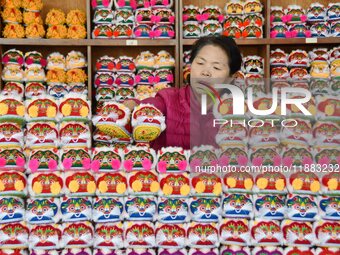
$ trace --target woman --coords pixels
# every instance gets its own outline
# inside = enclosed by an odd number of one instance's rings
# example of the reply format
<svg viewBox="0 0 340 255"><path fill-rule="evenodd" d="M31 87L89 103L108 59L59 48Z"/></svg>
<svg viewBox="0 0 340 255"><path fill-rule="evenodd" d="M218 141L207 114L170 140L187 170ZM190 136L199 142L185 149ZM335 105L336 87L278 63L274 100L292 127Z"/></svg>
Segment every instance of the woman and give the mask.
<svg viewBox="0 0 340 255"><path fill-rule="evenodd" d="M216 37L202 37L193 44L190 62L191 63L190 86L178 88L170 88L164 89L158 92L155 97L146 99L142 101L128 100L123 103L131 109L139 103L150 103L159 109L166 116L166 129L151 145L155 150L168 146L179 146L185 149L189 149L194 146L205 145L211 145L216 146L215 137L218 127L214 128L213 123L214 117L211 110L212 102L208 102L208 110L206 115L201 115L201 94L205 93L207 85L220 84L224 84L229 82L232 75L240 69L242 60L240 52L234 40L224 36Z"/></svg>

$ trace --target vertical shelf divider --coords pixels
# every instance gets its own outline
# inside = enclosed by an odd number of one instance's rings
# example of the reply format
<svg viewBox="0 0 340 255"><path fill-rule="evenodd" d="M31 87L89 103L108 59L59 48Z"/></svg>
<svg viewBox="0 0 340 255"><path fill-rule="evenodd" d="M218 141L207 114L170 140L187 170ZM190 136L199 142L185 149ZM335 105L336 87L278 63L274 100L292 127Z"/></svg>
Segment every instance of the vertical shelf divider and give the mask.
<svg viewBox="0 0 340 255"><path fill-rule="evenodd" d="M87 48L87 60L88 64L87 68L88 76L88 97L92 104L92 47L88 45Z"/></svg>
<svg viewBox="0 0 340 255"><path fill-rule="evenodd" d="M183 85L183 69L184 65L183 60L183 51L184 53L183 44L183 25L181 24L182 20L183 1L179 1L178 8L177 22L178 26L177 27L179 35L177 42L177 44L179 48L179 54L177 55L179 63L179 70L178 75L180 76L179 79L179 87L182 87Z"/></svg>
<svg viewBox="0 0 340 255"><path fill-rule="evenodd" d="M270 53L271 49L270 40L270 25L271 27L270 20L270 16L271 2L270 0L266 0L265 26L266 30L266 36L267 40L266 47L265 67L265 77L264 75L265 81L265 89L267 93L270 93L271 91L270 72Z"/></svg>
<svg viewBox="0 0 340 255"><path fill-rule="evenodd" d="M179 28L180 30L180 15L181 5L181 1L175 1L175 25L176 35L175 54L175 69L174 74L176 78L175 79L175 87L181 87L181 65L180 58L179 58L181 50L180 46L180 42L181 34Z"/></svg>
<svg viewBox="0 0 340 255"><path fill-rule="evenodd" d="M270 73L270 51L271 49L270 44L267 44L266 47L265 68L265 72L264 76L265 84L265 91L268 93L272 92L271 91Z"/></svg>
<svg viewBox="0 0 340 255"><path fill-rule="evenodd" d="M266 34L265 38L270 39L270 25L271 27L270 20L270 14L271 2L270 0L266 0L266 3L265 8L266 6L265 15L265 36Z"/></svg>
<svg viewBox="0 0 340 255"><path fill-rule="evenodd" d="M91 16L91 5L90 0L87 0L86 3L86 18L87 16L86 21L87 21L86 25L87 29L87 39L90 40L91 38L91 21L92 23Z"/></svg>
<svg viewBox="0 0 340 255"><path fill-rule="evenodd" d="M3 86L2 78L0 76L0 92L2 90ZM0 44L0 55L2 58L3 50L3 45ZM0 73L2 74L3 67L2 62L1 60L0 65Z"/></svg>

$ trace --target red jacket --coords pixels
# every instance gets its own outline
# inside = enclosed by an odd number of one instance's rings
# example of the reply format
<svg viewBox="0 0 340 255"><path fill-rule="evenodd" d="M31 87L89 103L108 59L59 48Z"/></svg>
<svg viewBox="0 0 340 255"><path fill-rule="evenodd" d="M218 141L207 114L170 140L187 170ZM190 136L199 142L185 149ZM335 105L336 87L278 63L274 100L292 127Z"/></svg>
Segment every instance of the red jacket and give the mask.
<svg viewBox="0 0 340 255"><path fill-rule="evenodd" d="M211 145L216 146L215 138L218 128L213 128L213 114L208 112L207 115L201 115L201 106L197 100L192 95L191 86L187 86L180 88L169 88L159 91L155 97L144 99L141 103L148 103L152 104L165 114L166 122L166 129L151 145L155 150L168 146L179 146L185 149L189 149L194 146L205 145Z"/></svg>

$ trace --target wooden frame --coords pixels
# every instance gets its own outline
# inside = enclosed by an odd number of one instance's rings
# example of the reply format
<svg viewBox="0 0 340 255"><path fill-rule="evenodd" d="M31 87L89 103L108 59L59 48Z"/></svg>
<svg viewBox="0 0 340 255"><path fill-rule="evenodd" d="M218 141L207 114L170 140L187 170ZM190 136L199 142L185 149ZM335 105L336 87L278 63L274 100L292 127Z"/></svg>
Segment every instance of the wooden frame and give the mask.
<svg viewBox="0 0 340 255"><path fill-rule="evenodd" d="M108 39L91 39L92 17L93 13L91 9L90 0L62 0L56 1L44 0L44 8L42 14L44 19L47 11L52 8L60 8L67 12L71 9L78 8L86 12L87 16L87 39L80 40L66 39L12 39L0 38L0 53L10 48L15 48L27 50L40 50L44 52L51 52L57 50L63 52L70 49L80 49L87 56L88 62L88 74L89 78L88 83L89 98L92 99L92 79L94 71L94 62L101 52L105 54L112 53L113 57L119 52L129 53L129 55L134 56L144 50L149 50L156 53L161 49L169 50L176 60L175 69L175 86L180 87L183 83L183 51L189 48L196 41L192 39L183 39L182 34L182 10L183 6L189 3L202 7L209 4L218 5L224 7L226 0L176 0L173 9L176 16L176 35L175 39L168 40L134 39L127 40L123 39L112 40ZM270 75L270 68L269 61L270 51L277 48L293 47L300 48L306 48L317 47L322 44L322 47L330 48L340 45L340 38L320 38L311 40L302 38L286 39L272 39L269 37L270 31L270 25L268 21L270 14L270 6L279 5L286 7L290 4L299 4L306 8L315 0L306 0L302 2L295 0L261 0L264 6L264 14L265 18L264 35L264 39L241 39L236 41L244 55L251 54L258 54L265 58L265 76L267 79ZM337 0L318 0L318 2L325 4L329 2L337 2ZM0 63L0 72L3 66ZM269 90L269 85L266 89Z"/></svg>

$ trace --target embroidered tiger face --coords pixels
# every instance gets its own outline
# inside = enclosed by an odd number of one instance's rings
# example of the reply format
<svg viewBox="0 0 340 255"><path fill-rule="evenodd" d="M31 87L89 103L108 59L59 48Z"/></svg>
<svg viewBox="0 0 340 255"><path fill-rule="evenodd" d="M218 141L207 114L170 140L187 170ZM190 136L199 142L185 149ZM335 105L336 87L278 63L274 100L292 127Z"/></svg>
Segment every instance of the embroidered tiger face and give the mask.
<svg viewBox="0 0 340 255"><path fill-rule="evenodd" d="M74 192L80 193L85 192L89 192L88 188L87 186L89 182L95 182L95 178L90 173L86 172L78 172L66 178L66 184L68 188L70 188L71 182L74 181L78 183L79 187L77 191Z"/></svg>
<svg viewBox="0 0 340 255"><path fill-rule="evenodd" d="M323 21L323 16L325 15L324 11L325 12L324 8L322 6L316 5L317 6L310 7L309 11L308 12L314 15L310 15L310 17L309 18L313 20L315 19L317 20L321 18Z"/></svg>
<svg viewBox="0 0 340 255"><path fill-rule="evenodd" d="M317 227L315 232L318 239L319 240L320 240L322 244L330 245L330 246L334 245L339 244L340 240L340 223L338 222L324 222L319 226Z"/></svg>
<svg viewBox="0 0 340 255"><path fill-rule="evenodd" d="M307 135L311 134L312 130L311 129L311 125L309 122L300 120L297 120L297 122L298 124L293 128L286 129L287 132L291 132L293 136L292 138L297 139L302 139L299 137L304 137Z"/></svg>
<svg viewBox="0 0 340 255"><path fill-rule="evenodd" d="M211 24L206 24L203 28L203 33L209 33L211 35L222 33L221 32L222 29L220 24L210 23Z"/></svg>
<svg viewBox="0 0 340 255"><path fill-rule="evenodd" d="M59 247L59 243L61 240L61 231L57 226L49 225L46 226L42 225L43 226L38 225L33 228L30 232L30 238L29 240L35 248L39 249L40 248L50 247L51 248L55 248Z"/></svg>
<svg viewBox="0 0 340 255"><path fill-rule="evenodd" d="M120 58L117 64L117 69L120 70L128 70L133 71L135 67L135 65L133 59L127 58Z"/></svg>
<svg viewBox="0 0 340 255"><path fill-rule="evenodd" d="M128 98L134 98L135 96L135 94L133 90L129 88L120 88L116 90L116 101L118 97L119 100L124 100Z"/></svg>
<svg viewBox="0 0 340 255"><path fill-rule="evenodd" d="M186 21L195 21L198 14L200 14L199 9L197 8L191 8L190 6L186 6L185 8L184 6L183 13L183 17L186 17Z"/></svg>
<svg viewBox="0 0 340 255"><path fill-rule="evenodd" d="M313 231L311 225L307 223L299 222L294 222L284 226L282 230L284 235L284 237L289 245L310 245L315 237L312 235Z"/></svg>
<svg viewBox="0 0 340 255"><path fill-rule="evenodd" d="M275 195L264 195L266 196L259 197L255 202L255 207L258 212L265 218L276 219L284 219L285 205L284 197Z"/></svg>
<svg viewBox="0 0 340 255"><path fill-rule="evenodd" d="M160 183L161 187L164 187L165 185L166 184L172 187L173 191L172 190L172 195L181 195L181 187L186 186L184 185L189 185L189 179L187 175L181 174L169 174L169 175L162 179Z"/></svg>
<svg viewBox="0 0 340 255"><path fill-rule="evenodd" d="M243 12L244 7L243 6L241 3L233 2L231 2L227 4L227 14L242 14Z"/></svg>
<svg viewBox="0 0 340 255"><path fill-rule="evenodd" d="M5 105L9 108L8 109L6 114L10 115L14 115L19 116L21 117L23 113L22 114L19 110L22 106L23 108L23 103L20 101L15 99L9 98L8 98L1 100L1 102L0 103Z"/></svg>
<svg viewBox="0 0 340 255"><path fill-rule="evenodd" d="M328 219L335 219L339 220L340 218L340 198L338 197L328 197L330 198L325 198L320 201L320 209L327 214L323 217L325 218Z"/></svg>
<svg viewBox="0 0 340 255"><path fill-rule="evenodd" d="M194 37L198 36L201 32L201 30L199 26L195 24L193 24L187 23L189 24L184 24L183 28L184 34L185 32L186 37L192 37L190 36Z"/></svg>
<svg viewBox="0 0 340 255"><path fill-rule="evenodd" d="M243 156L247 157L247 154L244 149L240 148L229 148L224 151L223 152L221 156L227 156L229 159L229 164L232 165L238 165L238 161L237 160L239 156Z"/></svg>
<svg viewBox="0 0 340 255"><path fill-rule="evenodd" d="M52 192L51 188L52 188L53 185L56 185L61 188L63 187L63 181L61 177L55 174L48 174L42 173L33 178L32 183L33 189L36 182L39 187L41 184L42 189L41 194L48 194Z"/></svg>
<svg viewBox="0 0 340 255"><path fill-rule="evenodd" d="M249 57L243 64L245 69L250 73L260 73L263 69L263 60L259 58L257 58ZM272 102L271 98L262 98L264 99L260 99L262 105L264 109L270 109ZM262 110L261 107L257 107L254 103L254 107L258 109Z"/></svg>
<svg viewBox="0 0 340 255"><path fill-rule="evenodd" d="M251 233L252 237L255 239L257 243L272 243L276 244L280 243L283 238L280 226L278 225L274 222L268 222L262 221L260 222L259 222L252 228Z"/></svg>
<svg viewBox="0 0 340 255"><path fill-rule="evenodd" d="M56 203L55 204L53 199L35 199L33 200L29 200L27 206L26 216L28 220L28 222L33 224L38 222L43 223L49 223L54 222L52 217L55 217L58 212L58 207Z"/></svg>
<svg viewBox="0 0 340 255"><path fill-rule="evenodd" d="M135 224L131 227L127 228L125 236L125 240L127 240L128 244L132 246L146 246L153 245L155 233L153 229L150 225L145 223L140 223L142 224Z"/></svg>
<svg viewBox="0 0 340 255"><path fill-rule="evenodd" d="M50 160L54 160L57 162L59 161L59 157L54 151L50 150L37 150L31 155L30 159L37 159L39 163L39 165L38 169L49 169L48 166L48 164Z"/></svg>
<svg viewBox="0 0 340 255"><path fill-rule="evenodd" d="M29 82L31 83L26 83L25 92L26 97L31 96L31 97L36 96L38 96L44 93L45 93L46 89L44 85L42 83L34 82Z"/></svg>
<svg viewBox="0 0 340 255"><path fill-rule="evenodd" d="M195 188L198 183L198 182L202 182L205 186L204 194L205 193L212 193L214 190L215 185L216 185L222 182L221 181L217 175L209 173L202 173L197 176L195 176L192 180L192 184Z"/></svg>
<svg viewBox="0 0 340 255"><path fill-rule="evenodd" d="M64 200L61 204L61 211L63 215L63 220L66 221L73 221L90 220L91 218L92 206L91 201L85 198L69 198Z"/></svg>
<svg viewBox="0 0 340 255"><path fill-rule="evenodd" d="M130 178L130 185L132 188L132 183L133 185L134 181L140 181L142 184L142 190L140 191L146 192L150 192L151 186L151 185L153 182L157 182L158 180L157 176L153 173L148 171L139 171L139 172Z"/></svg>
<svg viewBox="0 0 340 255"><path fill-rule="evenodd" d="M278 22L278 21L282 21L281 19L285 14L282 9L282 8L278 9L271 10L271 16L274 16L275 17L273 21Z"/></svg>
<svg viewBox="0 0 340 255"><path fill-rule="evenodd" d="M286 157L291 157L293 160L293 165L299 166L303 164L302 163L304 157L313 158L312 154L307 150L303 148L293 148L289 149L283 153L283 158Z"/></svg>
<svg viewBox="0 0 340 255"><path fill-rule="evenodd" d="M125 155L125 160L132 160L133 164L133 168L136 169L141 169L143 168L142 161L145 159L149 159L152 163L154 159L152 155L152 154L144 150L133 150L129 152Z"/></svg>
<svg viewBox="0 0 340 255"><path fill-rule="evenodd" d="M327 15L328 15L330 19L334 19L339 17L340 15L340 6L337 4L332 4L327 11Z"/></svg>
<svg viewBox="0 0 340 255"><path fill-rule="evenodd" d="M111 164L113 160L117 160L121 161L121 157L116 153L112 151L101 151L94 156L93 160L98 160L100 163L100 169L103 170L112 170L112 166Z"/></svg>
<svg viewBox="0 0 340 255"><path fill-rule="evenodd" d="M314 219L318 212L316 203L310 197L306 196L300 196L296 195L291 198L288 199L287 202L288 217L291 219Z"/></svg>
<svg viewBox="0 0 340 255"><path fill-rule="evenodd" d="M109 100L114 98L115 96L115 91L113 89L109 88L102 87L104 88L98 88L96 92L96 97L97 101L104 100Z"/></svg>
<svg viewBox="0 0 340 255"><path fill-rule="evenodd" d="M21 133L22 136L22 131L19 125L18 125L14 123L2 123L4 124L0 124L0 142L10 142L19 143L19 139L18 138Z"/></svg>
<svg viewBox="0 0 340 255"><path fill-rule="evenodd" d="M72 159L72 168L79 168L83 167L83 162L81 162L85 159L90 159L90 155L89 154L86 150L80 149L70 149L62 155L62 161L66 158Z"/></svg>
<svg viewBox="0 0 340 255"><path fill-rule="evenodd" d="M273 159L274 157L278 156L278 152L274 149L270 148L261 148L256 150L251 154L250 159L253 160L254 158L258 158L258 157L263 159L262 165L272 165L274 164Z"/></svg>
<svg viewBox="0 0 340 255"><path fill-rule="evenodd" d="M228 194L223 200L222 204L223 206L223 213L228 217L234 217L249 218L252 211L252 202L248 195L240 194Z"/></svg>
<svg viewBox="0 0 340 255"><path fill-rule="evenodd" d="M330 161L330 164L336 165L338 161L339 160L337 160L340 155L340 153L338 149L324 149L315 155L315 159L317 163L318 161L324 157L328 157Z"/></svg>
<svg viewBox="0 0 340 255"><path fill-rule="evenodd" d="M283 33L287 32L288 28L287 30L287 26L279 24L276 25L272 27L272 31L275 31L279 34L275 37L284 37L285 39L285 34Z"/></svg>
<svg viewBox="0 0 340 255"><path fill-rule="evenodd" d="M250 236L249 232L249 228L246 221L240 220L226 220L228 221L221 225L220 229L221 237L225 240L229 242L234 243L247 244L249 241Z"/></svg>
<svg viewBox="0 0 340 255"><path fill-rule="evenodd" d="M188 232L188 239L191 245L196 245L201 246L212 245L217 241L218 237L218 231L213 225L209 224L196 224L193 226L189 227Z"/></svg>
<svg viewBox="0 0 340 255"><path fill-rule="evenodd" d="M21 158L25 159L25 155L20 150L16 149L5 149L0 151L0 157L6 159L6 166L10 166L14 167L18 164L16 164L16 160L19 158Z"/></svg>
<svg viewBox="0 0 340 255"><path fill-rule="evenodd" d="M180 246L184 246L185 244L186 230L181 227L177 225L171 225L165 224L156 230L156 233L157 245L168 246L175 246L173 247Z"/></svg>
<svg viewBox="0 0 340 255"><path fill-rule="evenodd" d="M63 112L63 108L65 105L69 105L71 108L71 113L68 115L71 116L82 116L81 113L81 109L85 109L89 110L89 107L87 103L83 99L79 98L69 98L60 104L60 112Z"/></svg>
<svg viewBox="0 0 340 255"><path fill-rule="evenodd" d="M57 131L53 125L55 124L43 123L34 123L28 130L28 137L31 136L32 136L33 140L35 137L38 141L36 143L50 142L56 139L57 139L58 136Z"/></svg>
<svg viewBox="0 0 340 255"><path fill-rule="evenodd" d="M217 8L213 8L207 7L202 11L202 15L207 14L205 15L209 15L208 18L210 20L217 20L219 16L220 14L221 16L221 11Z"/></svg>
<svg viewBox="0 0 340 255"><path fill-rule="evenodd" d="M0 242L2 246L2 247L6 247L6 245L11 246L15 245L20 246L26 246L28 238L29 233L29 229L24 225L20 223L7 223L9 224L5 224L0 227Z"/></svg>
<svg viewBox="0 0 340 255"><path fill-rule="evenodd" d="M174 171L179 170L178 165L181 161L185 161L186 159L185 155L182 154L178 152L165 152L164 154L160 156L158 161L165 161L167 165L166 168L166 169L171 171L174 170Z"/></svg>
<svg viewBox="0 0 340 255"><path fill-rule="evenodd" d="M182 199L174 199L168 198L170 199L162 199L162 200L158 205L158 213L160 221L164 222L179 221L184 221L186 218L188 214L188 204Z"/></svg>
<svg viewBox="0 0 340 255"><path fill-rule="evenodd" d="M138 10L138 15L141 15L143 17L142 21L145 22L151 21L152 11L149 9L144 9L146 10L142 9L144 10Z"/></svg>
<svg viewBox="0 0 340 255"><path fill-rule="evenodd" d="M123 184L126 188L127 182L126 177L117 172L115 173L107 173L102 176L98 178L97 183L99 188L101 182L105 182L107 186L107 191L103 193L117 193L117 187L119 184Z"/></svg>
<svg viewBox="0 0 340 255"><path fill-rule="evenodd" d="M213 151L209 150L198 150L198 151L192 154L191 155L189 160L190 162L195 159L199 159L201 161L201 165L204 166L208 166L213 165L213 162L217 162L217 157L215 153Z"/></svg>
<svg viewBox="0 0 340 255"><path fill-rule="evenodd" d="M78 123L68 123L62 128L60 132L60 136L63 137L71 139L79 139L79 135L80 136L88 132L90 132L89 131L88 127L82 124Z"/></svg>
<svg viewBox="0 0 340 255"><path fill-rule="evenodd" d="M280 50L275 50L277 51L273 51L270 56L272 59L277 61L284 60L286 61L287 55L286 53ZM278 12L274 11L273 12L275 16L275 12L276 13Z"/></svg>
<svg viewBox="0 0 340 255"><path fill-rule="evenodd" d="M257 126L252 128L250 132L250 136L253 138L256 138L256 136L261 136L263 142L270 141L271 141L270 138L275 138L277 132L277 128L276 127L272 127L271 124L267 123L269 124L265 124L262 126ZM261 111L262 106L268 109L270 108L272 104L272 100L264 100L267 98L264 98L264 99L258 102L258 107Z"/></svg>
<svg viewBox="0 0 340 255"><path fill-rule="evenodd" d="M340 139L340 133L339 128L335 123L327 122L326 123L322 122L320 123L316 123L314 130L314 136L320 139L321 138L325 143L333 141L335 139Z"/></svg>
<svg viewBox="0 0 340 255"><path fill-rule="evenodd" d="M123 203L119 200L117 200L113 198L101 198L94 202L93 209L94 209L93 214L94 218L97 222L116 221L120 219L120 215L122 214L123 210Z"/></svg>
<svg viewBox="0 0 340 255"><path fill-rule="evenodd" d="M256 1L249 1L244 5L244 9L245 13L249 13L260 12L262 11L262 6L260 2Z"/></svg>
<svg viewBox="0 0 340 255"><path fill-rule="evenodd" d="M281 173L277 172L265 172L265 173L257 175L256 180L257 183L261 177L262 178L267 179L268 183L266 187L261 187L258 189L264 190L262 189L269 190L276 190L274 191L280 190L280 191L285 189L286 184L286 180L285 176ZM279 183L280 184L281 181L284 184L280 187Z"/></svg>
<svg viewBox="0 0 340 255"><path fill-rule="evenodd" d="M116 247L121 247L123 242L123 232L124 232L122 228L115 225L102 225L99 227L97 227L96 232L96 236L95 240L96 244L96 247L109 247L113 248Z"/></svg>
<svg viewBox="0 0 340 255"><path fill-rule="evenodd" d="M129 216L130 220L135 219L153 219L153 215L155 214L156 210L156 204L154 200L147 198L140 197L136 197L128 200L127 201L125 205L125 209Z"/></svg>
<svg viewBox="0 0 340 255"><path fill-rule="evenodd" d="M65 228L63 232L63 236L65 240L66 245L87 245L93 238L93 232L92 228L88 225L84 223L71 223L73 224L68 224Z"/></svg>
<svg viewBox="0 0 340 255"><path fill-rule="evenodd" d="M244 126L238 124L232 125L228 123L226 123L221 126L218 132L220 135L224 135L228 137L231 141L232 140L236 139L236 137L242 137L247 136L247 129L243 127Z"/></svg>
<svg viewBox="0 0 340 255"><path fill-rule="evenodd" d="M220 204L218 199L210 198L201 198L194 200L190 205L190 209L193 216L196 220L203 221L218 221L219 217L220 209Z"/></svg>
<svg viewBox="0 0 340 255"><path fill-rule="evenodd" d="M5 198L0 198L0 223L5 223L23 220L24 214L25 213L23 200L19 198L11 197L3 197Z"/></svg>
<svg viewBox="0 0 340 255"><path fill-rule="evenodd" d="M48 110L50 111L57 112L57 104L50 99L44 99L40 98L31 102L28 107L27 111L30 112L30 109L34 107L37 107L37 111L38 110L36 118L49 117ZM34 112L33 110L32 112ZM33 116L32 117L33 119Z"/></svg>
<svg viewBox="0 0 340 255"><path fill-rule="evenodd" d="M170 18L173 14L171 10L169 9L158 9L155 14L156 14L156 16L160 17L160 22L162 22L166 23L170 22Z"/></svg>

